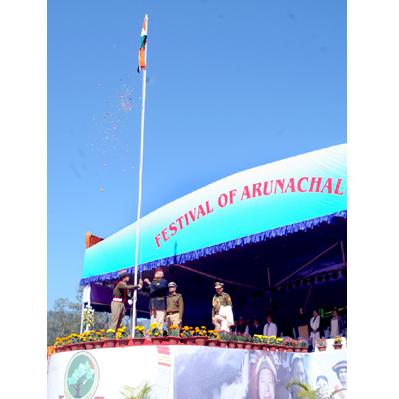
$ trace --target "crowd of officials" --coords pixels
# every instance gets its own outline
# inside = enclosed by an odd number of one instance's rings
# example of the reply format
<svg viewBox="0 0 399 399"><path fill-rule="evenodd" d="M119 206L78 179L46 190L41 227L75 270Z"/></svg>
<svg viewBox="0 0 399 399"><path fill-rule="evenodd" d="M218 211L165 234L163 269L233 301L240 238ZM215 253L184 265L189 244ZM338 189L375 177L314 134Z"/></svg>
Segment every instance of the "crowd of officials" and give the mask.
<svg viewBox="0 0 399 399"><path fill-rule="evenodd" d="M317 340L323 337L327 338L346 335L346 322L338 313L338 309L334 308L326 326L326 319L321 319L319 312L315 308L310 318L300 308L298 313L297 318L291 327L292 331L287 334L286 327L279 332L279 326L274 322L271 314L266 315L265 321L256 319L249 321L240 316L234 322L232 297L224 291L224 284L220 282L214 282L215 294L212 299L212 310L211 317L215 330L222 331L229 331L245 335L286 336L308 339L313 346ZM130 277L128 273L121 273L118 282L114 285L111 307L112 316L110 328L116 330L120 325L125 314L125 304L131 297L132 290L141 290L149 294L149 309L152 323L156 323L163 326L166 322L167 326L176 325L181 327L184 313L184 303L182 295L177 292L177 284L173 282L166 282L162 269L155 269L154 277L152 281L147 278L139 281L137 285L128 284Z"/></svg>

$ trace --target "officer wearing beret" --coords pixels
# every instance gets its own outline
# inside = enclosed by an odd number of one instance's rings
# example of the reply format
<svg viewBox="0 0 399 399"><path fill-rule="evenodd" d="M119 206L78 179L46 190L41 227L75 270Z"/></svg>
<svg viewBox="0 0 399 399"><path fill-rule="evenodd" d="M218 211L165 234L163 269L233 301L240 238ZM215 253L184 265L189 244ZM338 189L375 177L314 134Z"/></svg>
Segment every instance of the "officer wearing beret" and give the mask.
<svg viewBox="0 0 399 399"><path fill-rule="evenodd" d="M224 292L224 284L220 282L215 282L214 286L215 286L216 293L212 300L212 321L215 327L215 330L222 331L229 331L230 327L234 324L234 320L232 310L232 301L230 295Z"/></svg>
<svg viewBox="0 0 399 399"><path fill-rule="evenodd" d="M135 285L128 285L129 279L129 275L127 272L123 272L119 275L119 279L114 287L113 292L113 298L111 304L111 321L110 328L116 331L119 327L126 312L125 305L127 298L130 293L128 290L140 289L142 288L141 284Z"/></svg>
<svg viewBox="0 0 399 399"><path fill-rule="evenodd" d="M176 292L177 286L176 282L171 282L168 284L169 292L167 299L167 323L168 327L172 326L177 326L181 327L183 315L184 308L184 304L182 295Z"/></svg>
<svg viewBox="0 0 399 399"><path fill-rule="evenodd" d="M145 292L149 292L150 300L149 307L150 305L151 324L156 323L160 326L161 330L165 320L166 306L166 299L168 287L168 283L164 278L164 274L161 268L157 268L155 271L154 278L152 282L147 278L143 281L148 285L141 289Z"/></svg>

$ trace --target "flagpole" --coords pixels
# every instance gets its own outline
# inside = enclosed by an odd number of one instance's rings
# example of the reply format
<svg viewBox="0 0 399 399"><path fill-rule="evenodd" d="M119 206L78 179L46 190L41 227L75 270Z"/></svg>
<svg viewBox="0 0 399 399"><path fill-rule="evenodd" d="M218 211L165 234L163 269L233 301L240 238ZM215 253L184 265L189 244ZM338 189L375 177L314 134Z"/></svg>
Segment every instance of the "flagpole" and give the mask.
<svg viewBox="0 0 399 399"><path fill-rule="evenodd" d="M140 224L141 210L142 188L142 174L143 164L144 142L144 123L145 109L146 87L146 67L142 70L142 99L141 122L140 156L139 173L138 203L137 211L136 230L135 258L134 279L134 285L137 285L138 269L139 242ZM134 290L133 297L132 311L131 324L131 333L133 339L134 337L136 324L137 312L137 290ZM144 55L146 66L147 51L147 42ZM147 25L147 36L148 34L148 16L146 13L145 18Z"/></svg>

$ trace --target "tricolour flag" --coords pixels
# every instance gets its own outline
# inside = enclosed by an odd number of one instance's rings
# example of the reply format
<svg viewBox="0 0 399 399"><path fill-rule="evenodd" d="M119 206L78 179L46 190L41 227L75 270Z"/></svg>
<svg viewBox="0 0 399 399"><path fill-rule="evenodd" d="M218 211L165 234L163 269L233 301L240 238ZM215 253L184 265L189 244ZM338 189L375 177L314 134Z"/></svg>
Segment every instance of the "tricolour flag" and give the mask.
<svg viewBox="0 0 399 399"><path fill-rule="evenodd" d="M149 16L145 15L142 28L141 35L141 42L138 57L138 66L137 71L139 72L146 69L146 51L147 33L148 17Z"/></svg>

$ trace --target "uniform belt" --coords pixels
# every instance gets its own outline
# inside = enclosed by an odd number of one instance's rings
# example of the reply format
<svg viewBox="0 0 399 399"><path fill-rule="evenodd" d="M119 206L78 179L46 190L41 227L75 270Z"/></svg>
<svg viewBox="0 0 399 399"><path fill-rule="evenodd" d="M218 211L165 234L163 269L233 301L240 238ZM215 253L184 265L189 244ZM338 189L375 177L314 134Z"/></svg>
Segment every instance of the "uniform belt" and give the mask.
<svg viewBox="0 0 399 399"><path fill-rule="evenodd" d="M118 302L123 302L123 300L124 299L115 297L114 296L113 301Z"/></svg>
<svg viewBox="0 0 399 399"><path fill-rule="evenodd" d="M170 314L180 313L178 312L180 311L167 311L168 316Z"/></svg>

